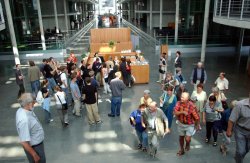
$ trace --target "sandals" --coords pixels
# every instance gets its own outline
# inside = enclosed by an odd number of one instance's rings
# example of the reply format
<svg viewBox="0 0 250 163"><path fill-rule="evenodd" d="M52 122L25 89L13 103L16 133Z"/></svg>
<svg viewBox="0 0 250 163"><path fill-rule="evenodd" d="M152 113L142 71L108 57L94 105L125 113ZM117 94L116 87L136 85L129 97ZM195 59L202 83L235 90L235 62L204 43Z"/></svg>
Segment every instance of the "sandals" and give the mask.
<svg viewBox="0 0 250 163"><path fill-rule="evenodd" d="M177 156L181 156L185 154L184 150L180 150L177 152Z"/></svg>

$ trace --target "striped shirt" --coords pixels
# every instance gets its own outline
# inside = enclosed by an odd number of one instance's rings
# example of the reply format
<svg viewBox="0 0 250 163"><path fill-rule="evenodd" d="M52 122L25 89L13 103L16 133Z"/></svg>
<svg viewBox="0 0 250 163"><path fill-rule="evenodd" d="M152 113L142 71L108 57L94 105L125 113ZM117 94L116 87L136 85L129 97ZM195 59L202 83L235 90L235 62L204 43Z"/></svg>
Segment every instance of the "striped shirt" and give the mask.
<svg viewBox="0 0 250 163"><path fill-rule="evenodd" d="M196 109L195 105L191 102L190 101L186 103L183 103L179 101L176 105L174 109L174 112L179 111L177 112L184 111L185 111L189 114L187 115L181 114L177 116L177 117L179 121L180 122L184 124L190 125L196 123L194 122L199 120L199 116Z"/></svg>

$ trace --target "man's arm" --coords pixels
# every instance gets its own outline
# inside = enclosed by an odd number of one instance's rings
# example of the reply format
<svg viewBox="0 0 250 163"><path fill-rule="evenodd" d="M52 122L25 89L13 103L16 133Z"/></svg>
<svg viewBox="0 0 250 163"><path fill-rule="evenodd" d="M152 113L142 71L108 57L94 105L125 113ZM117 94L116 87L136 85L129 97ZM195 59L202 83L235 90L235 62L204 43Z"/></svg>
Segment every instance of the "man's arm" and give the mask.
<svg viewBox="0 0 250 163"><path fill-rule="evenodd" d="M32 156L35 162L36 163L38 163L40 159L40 158L33 148L32 148L28 142L21 142L21 144L26 151Z"/></svg>
<svg viewBox="0 0 250 163"><path fill-rule="evenodd" d="M232 132L234 124L230 119L228 122L228 125L226 133L227 136L230 137L232 136Z"/></svg>

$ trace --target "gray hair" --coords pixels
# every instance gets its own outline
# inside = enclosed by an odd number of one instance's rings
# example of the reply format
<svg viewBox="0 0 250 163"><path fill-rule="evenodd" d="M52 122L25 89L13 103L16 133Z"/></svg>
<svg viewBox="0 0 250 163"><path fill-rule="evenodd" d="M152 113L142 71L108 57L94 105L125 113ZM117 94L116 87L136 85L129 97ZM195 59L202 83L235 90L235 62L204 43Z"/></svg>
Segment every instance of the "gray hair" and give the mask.
<svg viewBox="0 0 250 163"><path fill-rule="evenodd" d="M26 106L28 104L32 103L34 101L33 97L31 93L24 93L24 95L23 93L19 99L19 102L22 107Z"/></svg>
<svg viewBox="0 0 250 163"><path fill-rule="evenodd" d="M212 90L212 92L219 92L219 88L217 87L213 87Z"/></svg>

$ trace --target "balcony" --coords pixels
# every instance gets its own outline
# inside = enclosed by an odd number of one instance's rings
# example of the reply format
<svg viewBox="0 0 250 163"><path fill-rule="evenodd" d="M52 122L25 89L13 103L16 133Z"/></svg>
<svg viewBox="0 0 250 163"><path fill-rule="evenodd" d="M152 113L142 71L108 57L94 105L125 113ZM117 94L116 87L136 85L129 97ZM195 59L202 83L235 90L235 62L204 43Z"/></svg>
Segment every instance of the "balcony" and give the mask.
<svg viewBox="0 0 250 163"><path fill-rule="evenodd" d="M213 21L217 23L241 28L245 28L250 29L250 0L215 0L214 6L214 10Z"/></svg>

